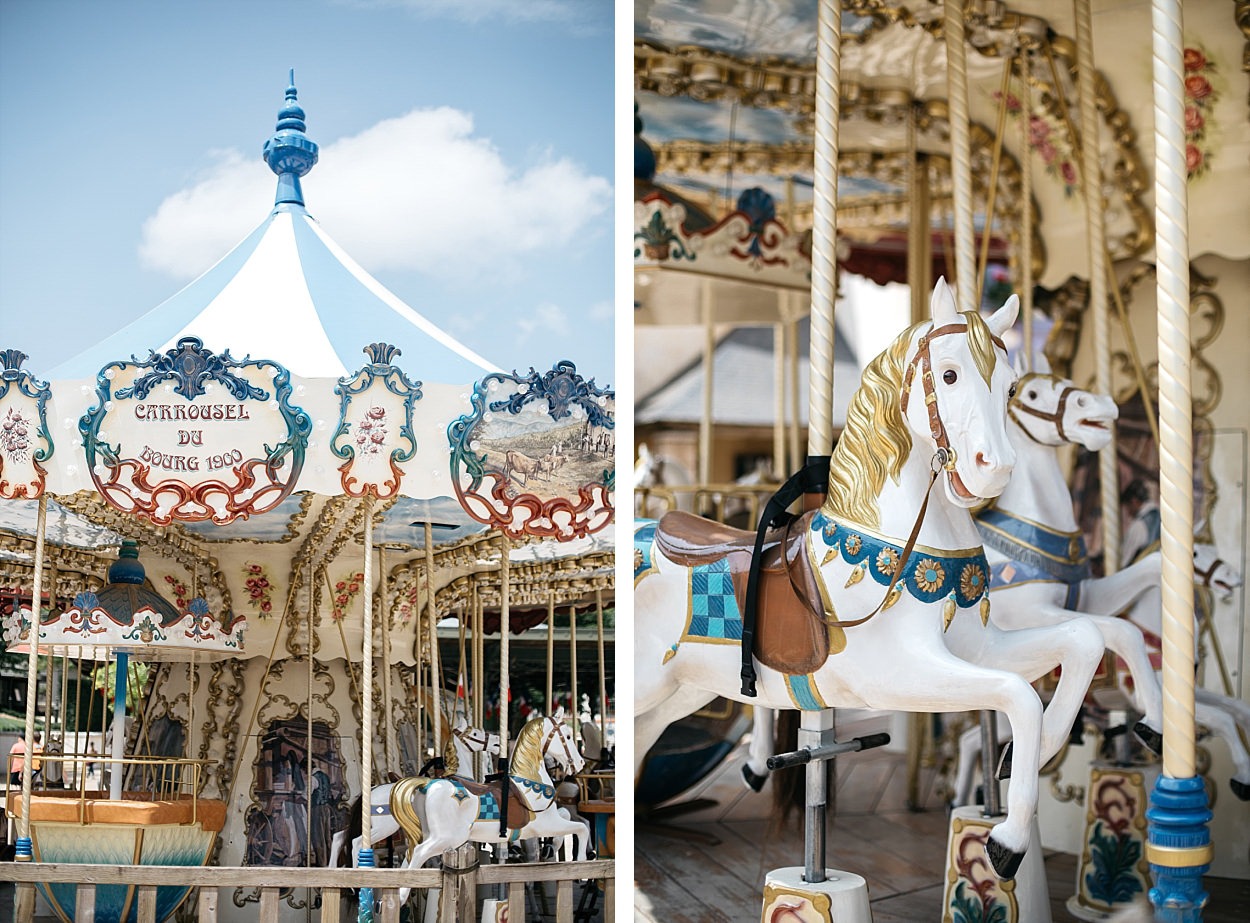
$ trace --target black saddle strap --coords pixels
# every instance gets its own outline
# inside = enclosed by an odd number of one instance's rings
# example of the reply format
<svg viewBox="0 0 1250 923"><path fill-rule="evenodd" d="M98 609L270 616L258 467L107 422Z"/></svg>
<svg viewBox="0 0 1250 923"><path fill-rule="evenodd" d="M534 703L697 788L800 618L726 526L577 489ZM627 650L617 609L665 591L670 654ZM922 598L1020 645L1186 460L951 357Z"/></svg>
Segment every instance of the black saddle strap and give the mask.
<svg viewBox="0 0 1250 923"><path fill-rule="evenodd" d="M766 534L770 530L787 524L796 517L788 512L788 507L806 493L827 493L830 460L829 456L809 456L803 468L790 477L765 505L756 532L756 537L749 569L744 608L741 650L741 694L751 697L757 696L755 671L753 661L754 635L756 631L761 559Z"/></svg>
<svg viewBox="0 0 1250 923"><path fill-rule="evenodd" d="M500 790L500 810L499 833L501 839L506 839L508 835L508 808L509 792L511 785L508 776L510 767L508 758L501 756L499 762L499 772L493 775L502 779Z"/></svg>

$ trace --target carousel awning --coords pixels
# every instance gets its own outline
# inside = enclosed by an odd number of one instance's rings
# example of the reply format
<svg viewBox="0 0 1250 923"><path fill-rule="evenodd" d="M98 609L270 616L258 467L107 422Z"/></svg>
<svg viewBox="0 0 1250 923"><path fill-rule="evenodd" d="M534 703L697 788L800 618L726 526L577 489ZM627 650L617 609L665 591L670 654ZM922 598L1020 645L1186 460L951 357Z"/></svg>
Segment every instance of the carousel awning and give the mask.
<svg viewBox="0 0 1250 923"><path fill-rule="evenodd" d="M265 147L265 158L279 178L275 206L266 220L213 267L151 311L90 348L46 372L51 379L93 378L108 362L135 354L142 358L149 349L162 352L187 336L195 336L211 349L245 346L252 357L282 357L290 372L305 377L340 377L359 367L362 347L378 340L399 347L402 363L424 381L467 383L499 369L395 296L339 247L306 210L298 180L316 163L317 147L304 134L303 111L297 105L294 85L286 90L286 106L279 114L278 131Z"/></svg>

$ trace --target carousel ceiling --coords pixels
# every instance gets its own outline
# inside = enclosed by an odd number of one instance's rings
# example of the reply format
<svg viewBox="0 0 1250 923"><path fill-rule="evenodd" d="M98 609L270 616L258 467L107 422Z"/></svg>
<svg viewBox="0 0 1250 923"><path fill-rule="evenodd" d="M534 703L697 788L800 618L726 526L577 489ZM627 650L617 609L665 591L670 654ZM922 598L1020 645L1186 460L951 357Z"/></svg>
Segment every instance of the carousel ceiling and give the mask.
<svg viewBox="0 0 1250 923"><path fill-rule="evenodd" d="M776 199L778 219L795 231L810 227L815 76L816 0L691 0L640 0L635 5L635 96L644 137L656 152L656 184L680 191L718 215L730 210L742 189L761 186ZM1014 3L968 3L968 72L977 226L983 229L994 139L1003 138L1002 164L995 201L993 234L1017 243L1022 212L1021 157L1029 150L1039 283L1052 287L1088 268L1084 210L1078 175L1080 158L1071 124L1079 122L1072 6L1028 0ZM838 230L853 240L898 232L907 222L912 151L927 155L934 230L949 225L951 205L946 70L941 3L850 0L843 5ZM1249 19L1242 4L1213 3L1185 5L1189 99L1190 215L1202 215L1191 229L1191 250L1240 258L1250 255L1250 224L1244 221L1244 197L1228 197L1227 188L1244 188L1244 167L1250 148L1242 59ZM1148 256L1154 237L1146 167L1152 156L1150 18L1147 0L1093 0L1094 50L1108 244L1113 258Z"/></svg>

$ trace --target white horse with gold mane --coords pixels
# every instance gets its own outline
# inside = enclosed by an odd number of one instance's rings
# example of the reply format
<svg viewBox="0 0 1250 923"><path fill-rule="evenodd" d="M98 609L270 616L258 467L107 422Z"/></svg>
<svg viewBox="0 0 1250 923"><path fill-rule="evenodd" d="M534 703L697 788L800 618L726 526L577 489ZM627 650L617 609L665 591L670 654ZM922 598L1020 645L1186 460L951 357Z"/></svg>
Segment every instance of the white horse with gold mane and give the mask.
<svg viewBox="0 0 1250 923"><path fill-rule="evenodd" d="M1157 550L1106 577L1091 577L1084 543L1072 507L1071 496L1057 452L1064 444L1075 443L1095 453L1107 445L1119 410L1111 397L1091 393L1052 373L1043 358L1035 371L1020 377L1017 393L1009 403L1009 435L1018 460L1012 479L993 505L975 515L991 567L990 586L994 593L993 621L1005 629L1057 626L1074 619L1091 622L1101 633L1105 644L1125 665L1116 675L1122 692L1143 717L1133 730L1155 754L1161 751L1163 696L1159 674L1150 640L1161 632L1160 556ZM1238 736L1237 725L1250 729L1250 707L1226 696L1196 690L1195 718L1227 741L1235 770L1229 783L1239 800L1250 800L1250 757ZM1228 594L1242 579L1220 559L1212 545L1196 545L1194 550L1195 578L1205 577L1216 592ZM966 803L970 795L979 734L970 730L961 741L954 804Z"/></svg>
<svg viewBox="0 0 1250 923"><path fill-rule="evenodd" d="M556 804L556 788L543 762L550 755L569 773L579 773L585 762L577 749L572 729L563 721L550 717L535 717L526 723L516 738L506 780L485 784L458 777L405 779L394 784L389 797L390 810L411 845L403 868L418 868L447 849L456 848L468 842L495 843L516 839L576 836L578 846L574 860L586 857L587 829L583 823L573 820ZM400 903L407 899L409 889L400 889Z"/></svg>
<svg viewBox="0 0 1250 923"><path fill-rule="evenodd" d="M999 876L1012 878L1027 847L1036 803L1040 760L1061 748L1102 649L1094 629L1039 633L1029 640L1059 639L1074 658L1063 666L1064 693L1043 716L1042 702L1019 671L1062 658L1057 647L1041 654L1023 642L1029 634L986 630L988 568L969 509L1004 490L1016 459L1006 432L1006 405L1016 380L999 337L1013 324L1019 304L1014 296L987 321L974 312L958 314L950 290L940 279L931 298L932 324L914 325L869 365L850 405L846 428L831 458L827 501L769 547L783 581L806 584L807 623L770 629L779 606L762 604L752 659L741 664L742 605L733 588L752 555L754 534L699 525L679 512L637 528L635 543L635 652L636 758L639 762L667 725L721 696L767 708L863 707L924 712L992 709L1006 712L1015 735L1016 751L1005 819L991 830L986 852ZM737 683L740 664L759 675L757 699Z"/></svg>

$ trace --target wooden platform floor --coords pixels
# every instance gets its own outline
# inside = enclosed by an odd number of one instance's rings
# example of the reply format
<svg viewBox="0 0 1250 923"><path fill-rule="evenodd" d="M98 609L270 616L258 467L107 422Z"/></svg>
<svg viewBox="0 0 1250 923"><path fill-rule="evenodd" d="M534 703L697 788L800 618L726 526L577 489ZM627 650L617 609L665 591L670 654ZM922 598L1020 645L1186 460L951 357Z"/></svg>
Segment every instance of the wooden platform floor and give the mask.
<svg viewBox="0 0 1250 923"><path fill-rule="evenodd" d="M638 818L635 835L635 920L657 923L753 923L758 922L764 875L773 868L803 865L803 829L800 815L784 828L773 818L771 792L751 793L741 781L740 767L746 757L744 743L702 785L683 796L683 801L706 798L713 804L650 821ZM906 763L904 754L879 749L838 758L835 814L828 845L828 866L862 874L867 881L874 923L926 923L941 920L944 860L948 828L946 811L933 792L934 771L921 770L921 812L906 806ZM1241 923L1250 919L1250 881L1207 877L1205 884L1210 897L1204 916L1205 923ZM1076 922L1064 903L1074 893L1077 861L1074 855L1052 852L1044 857L1054 923ZM839 739L888 729L882 716L865 712L839 716Z"/></svg>

